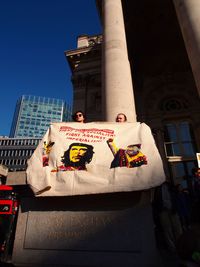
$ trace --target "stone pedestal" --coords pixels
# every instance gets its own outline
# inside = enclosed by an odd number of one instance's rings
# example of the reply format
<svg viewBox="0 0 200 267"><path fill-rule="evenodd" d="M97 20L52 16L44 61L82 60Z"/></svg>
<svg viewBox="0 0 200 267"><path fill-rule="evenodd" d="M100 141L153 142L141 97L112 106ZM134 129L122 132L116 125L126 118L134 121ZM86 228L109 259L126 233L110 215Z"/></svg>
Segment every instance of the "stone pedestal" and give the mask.
<svg viewBox="0 0 200 267"><path fill-rule="evenodd" d="M18 219L12 261L17 266L86 266L144 266L162 266L156 251L153 228L151 208L147 200L150 195L138 192L120 193L96 195L69 197L34 198L34 197L23 198L21 202L21 208Z"/></svg>

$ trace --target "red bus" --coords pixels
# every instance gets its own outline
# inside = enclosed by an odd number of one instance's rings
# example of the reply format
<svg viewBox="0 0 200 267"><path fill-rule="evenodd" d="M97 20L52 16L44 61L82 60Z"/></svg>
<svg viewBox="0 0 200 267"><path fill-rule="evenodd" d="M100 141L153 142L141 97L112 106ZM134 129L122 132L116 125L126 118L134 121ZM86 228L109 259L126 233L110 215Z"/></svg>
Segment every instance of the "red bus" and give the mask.
<svg viewBox="0 0 200 267"><path fill-rule="evenodd" d="M13 237L16 221L16 217L18 209L19 203L17 199L17 196L12 186L4 185L0 185L0 257L1 261L5 261L7 258L9 254L12 249Z"/></svg>

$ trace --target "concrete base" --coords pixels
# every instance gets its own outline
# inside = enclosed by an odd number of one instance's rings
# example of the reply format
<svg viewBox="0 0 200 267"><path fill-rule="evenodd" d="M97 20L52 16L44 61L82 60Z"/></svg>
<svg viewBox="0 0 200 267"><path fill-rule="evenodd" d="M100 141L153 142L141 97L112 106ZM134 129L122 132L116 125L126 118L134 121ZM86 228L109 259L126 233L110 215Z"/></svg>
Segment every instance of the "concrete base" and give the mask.
<svg viewBox="0 0 200 267"><path fill-rule="evenodd" d="M17 172L9 172L7 178L6 184L9 185L22 185L26 184L26 172L24 171L19 171Z"/></svg>
<svg viewBox="0 0 200 267"><path fill-rule="evenodd" d="M63 197L37 198L31 197L23 198L21 202L21 208L18 219L12 261L17 266L76 266L139 266L155 266L159 267L162 266L156 249L153 228L151 207L148 200L150 195L139 192L132 192L130 193L120 193L70 197Z"/></svg>

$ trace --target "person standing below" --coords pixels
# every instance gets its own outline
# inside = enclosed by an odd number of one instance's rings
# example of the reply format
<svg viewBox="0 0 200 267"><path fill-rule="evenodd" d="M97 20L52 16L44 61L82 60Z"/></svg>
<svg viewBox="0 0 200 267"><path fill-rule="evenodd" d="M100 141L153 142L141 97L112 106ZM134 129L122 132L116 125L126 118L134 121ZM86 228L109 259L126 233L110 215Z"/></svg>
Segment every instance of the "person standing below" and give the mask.
<svg viewBox="0 0 200 267"><path fill-rule="evenodd" d="M155 189L153 203L153 214L155 219L156 217L156 224L160 226L159 227L163 234L164 239L167 249L174 252L176 251L176 243L182 233L182 230L181 223L175 208L174 193L174 189L172 185L167 181L160 186Z"/></svg>
<svg viewBox="0 0 200 267"><path fill-rule="evenodd" d="M115 120L117 122L121 122L119 123L123 122L126 122L127 120L127 118L125 114L123 113L118 113Z"/></svg>
<svg viewBox="0 0 200 267"><path fill-rule="evenodd" d="M195 201L199 203L200 203L200 168L194 168L192 171L192 173L194 177L194 185L193 183L194 191Z"/></svg>
<svg viewBox="0 0 200 267"><path fill-rule="evenodd" d="M85 115L82 111L78 110L80 111L76 111L72 116L72 118L74 122L85 123L86 121L86 116Z"/></svg>
<svg viewBox="0 0 200 267"><path fill-rule="evenodd" d="M184 231L190 228L191 204L190 196L188 191L187 190L183 188L181 184L177 184L175 188L176 189L175 198L177 212L179 216L181 223L183 231Z"/></svg>

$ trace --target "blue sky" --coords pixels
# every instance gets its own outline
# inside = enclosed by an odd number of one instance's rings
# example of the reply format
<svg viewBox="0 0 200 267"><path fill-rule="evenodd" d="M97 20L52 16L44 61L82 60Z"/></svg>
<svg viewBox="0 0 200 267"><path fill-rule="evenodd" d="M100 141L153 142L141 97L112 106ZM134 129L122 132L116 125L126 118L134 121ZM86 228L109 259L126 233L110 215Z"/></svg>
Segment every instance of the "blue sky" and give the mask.
<svg viewBox="0 0 200 267"><path fill-rule="evenodd" d="M1 92L0 115L0 135L9 135L16 102L21 95L35 95L63 99L69 102L72 100L72 94L71 73L67 62L64 55L64 51L76 48L77 36L84 34L92 35L101 33L100 21L94 0L7 0L5 1L0 1L0 88Z"/></svg>

